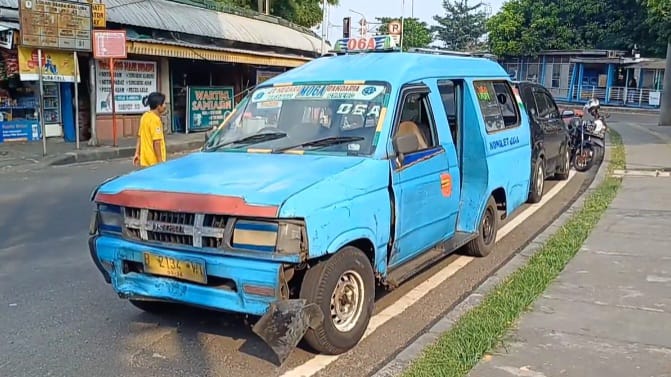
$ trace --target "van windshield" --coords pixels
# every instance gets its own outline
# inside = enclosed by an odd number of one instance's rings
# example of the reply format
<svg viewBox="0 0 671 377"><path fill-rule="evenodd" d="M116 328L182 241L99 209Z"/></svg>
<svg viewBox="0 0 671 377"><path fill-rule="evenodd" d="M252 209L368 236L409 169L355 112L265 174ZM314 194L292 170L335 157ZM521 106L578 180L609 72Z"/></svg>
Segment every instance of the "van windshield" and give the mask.
<svg viewBox="0 0 671 377"><path fill-rule="evenodd" d="M301 84L258 88L238 105L233 115L223 123L207 142L205 151L220 151L246 149L267 149L277 153L292 150L326 153L368 155L374 152L376 129L387 100L390 85L383 82L366 82L353 84Z"/></svg>

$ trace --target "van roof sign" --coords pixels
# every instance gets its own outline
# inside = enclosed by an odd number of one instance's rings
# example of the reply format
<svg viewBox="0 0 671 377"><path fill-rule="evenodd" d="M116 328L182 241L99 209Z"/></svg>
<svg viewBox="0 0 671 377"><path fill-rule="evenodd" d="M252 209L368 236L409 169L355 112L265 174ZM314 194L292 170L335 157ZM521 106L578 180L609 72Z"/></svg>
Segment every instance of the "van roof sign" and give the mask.
<svg viewBox="0 0 671 377"><path fill-rule="evenodd" d="M394 51L398 50L396 43L391 35L380 35L378 36L351 38L347 38L336 40L334 47L334 52L338 53L361 52L388 51Z"/></svg>

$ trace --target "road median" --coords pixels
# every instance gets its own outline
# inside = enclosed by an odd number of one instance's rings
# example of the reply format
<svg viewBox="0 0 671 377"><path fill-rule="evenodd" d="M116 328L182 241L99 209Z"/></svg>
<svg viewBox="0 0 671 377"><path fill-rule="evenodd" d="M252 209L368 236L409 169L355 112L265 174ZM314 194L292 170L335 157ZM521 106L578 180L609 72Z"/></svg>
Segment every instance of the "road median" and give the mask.
<svg viewBox="0 0 671 377"><path fill-rule="evenodd" d="M577 253L616 195L621 185L621 178L613 175L614 170L625 169L625 155L621 137L615 131L611 131L610 138L612 146L608 151L606 160L590 190L567 211L564 224L541 245L518 261L528 256L525 264L502 280L482 297L477 305L462 311L458 307L453 311L465 313L457 318L453 318L454 323L405 370L403 377L428 376L465 376L487 353L500 344L502 339L524 311L528 309Z"/></svg>

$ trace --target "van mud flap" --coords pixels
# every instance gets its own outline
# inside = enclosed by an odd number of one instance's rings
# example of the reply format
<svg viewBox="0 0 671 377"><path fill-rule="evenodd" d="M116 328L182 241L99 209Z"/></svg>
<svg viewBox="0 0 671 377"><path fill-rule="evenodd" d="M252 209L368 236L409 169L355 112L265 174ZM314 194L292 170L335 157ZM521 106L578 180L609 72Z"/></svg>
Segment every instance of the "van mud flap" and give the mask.
<svg viewBox="0 0 671 377"><path fill-rule="evenodd" d="M321 324L324 319L324 315L320 307L315 303L307 304L306 299L294 299L292 300L280 300L271 304L266 314L261 317L253 327L252 331L258 335L273 351L277 357L281 366L303 337L309 328L315 328Z"/></svg>

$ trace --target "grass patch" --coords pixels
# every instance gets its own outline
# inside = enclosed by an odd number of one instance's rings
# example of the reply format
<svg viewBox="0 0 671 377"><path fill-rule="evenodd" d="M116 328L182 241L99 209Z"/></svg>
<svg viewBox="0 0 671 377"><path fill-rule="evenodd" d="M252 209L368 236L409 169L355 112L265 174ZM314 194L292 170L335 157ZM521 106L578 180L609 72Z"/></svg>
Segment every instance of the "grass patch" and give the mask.
<svg viewBox="0 0 671 377"><path fill-rule="evenodd" d="M415 361L403 376L408 377L432 376L451 377L461 377L466 375L481 359L488 352L498 345L511 326L515 323L521 313L528 309L537 298L559 274L582 246L586 239L616 195L621 183L621 178L612 177L613 170L625 168L625 153L620 134L610 129L610 139L613 146L606 178L587 198L583 207L572 216L542 247L524 266L513 273L485 297L480 305L463 315L449 331L441 336L437 342L425 350L421 358Z"/></svg>

